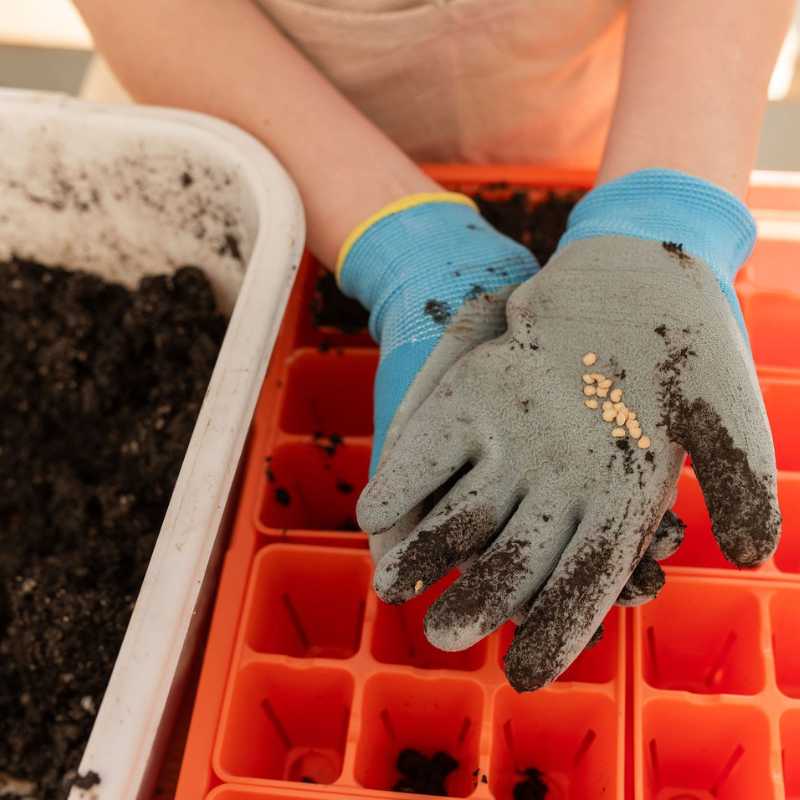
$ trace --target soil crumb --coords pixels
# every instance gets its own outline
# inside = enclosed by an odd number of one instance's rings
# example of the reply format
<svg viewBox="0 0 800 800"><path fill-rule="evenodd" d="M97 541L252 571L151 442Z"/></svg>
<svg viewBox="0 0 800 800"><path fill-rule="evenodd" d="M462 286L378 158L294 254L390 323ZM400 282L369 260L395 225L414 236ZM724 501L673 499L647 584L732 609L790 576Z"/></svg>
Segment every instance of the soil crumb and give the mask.
<svg viewBox="0 0 800 800"><path fill-rule="evenodd" d="M146 277L134 292L86 273L67 271L16 259L0 265L0 517L0 693L0 772L37 783L36 800L60 800L73 781L156 539L224 335L226 320L217 311L210 283L199 269L186 266L171 276ZM77 780L92 783L91 773Z"/></svg>
<svg viewBox="0 0 800 800"><path fill-rule="evenodd" d="M446 778L459 767L459 762L446 752L437 752L430 758L411 748L400 751L395 765L401 777L392 788L394 792L417 794L424 794L443 797L448 796L445 787Z"/></svg>
<svg viewBox="0 0 800 800"><path fill-rule="evenodd" d="M537 768L529 768L525 770L525 779L519 782L514 786L513 793L513 800L543 800L546 798L548 791L547 785L542 778L542 774Z"/></svg>

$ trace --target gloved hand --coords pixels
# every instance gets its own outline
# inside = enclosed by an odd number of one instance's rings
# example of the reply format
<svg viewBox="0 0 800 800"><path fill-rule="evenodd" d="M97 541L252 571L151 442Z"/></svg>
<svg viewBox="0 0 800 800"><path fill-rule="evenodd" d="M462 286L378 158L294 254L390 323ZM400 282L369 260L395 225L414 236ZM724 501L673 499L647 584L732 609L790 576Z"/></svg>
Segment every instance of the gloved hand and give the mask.
<svg viewBox="0 0 800 800"><path fill-rule="evenodd" d="M342 290L370 310L370 331L381 346L381 359L375 383L375 425L370 474L374 473L382 453L390 451L411 415L431 393L447 369L478 344L492 340L506 330L505 306L511 291L538 271L539 265L527 249L500 234L481 217L468 197L453 192L434 195L415 195L392 204L357 228L344 244L336 270ZM619 600L627 604L641 603L655 596L663 584L663 572L648 556ZM421 503L380 536L370 537L370 547L376 564L385 552L404 538L424 515L425 503ZM680 543L684 526L670 513L664 519L652 555L665 559Z"/></svg>
<svg viewBox="0 0 800 800"><path fill-rule="evenodd" d="M738 566L756 566L774 552L779 530L774 455L770 432L731 280L753 245L756 227L738 199L703 181L663 169L634 173L595 190L576 206L560 248L547 267L514 292L507 305L508 333L474 349L454 364L411 418L360 499L357 513L361 526L373 535L388 529L425 499L447 486L447 492L428 515L378 565L374 582L381 599L397 603L415 596L457 565L479 555L467 572L434 603L426 618L426 636L445 651L467 648L517 613L525 615L504 662L507 676L517 690L537 689L557 677L583 649L641 560L670 501L686 450L691 454L722 553Z"/></svg>

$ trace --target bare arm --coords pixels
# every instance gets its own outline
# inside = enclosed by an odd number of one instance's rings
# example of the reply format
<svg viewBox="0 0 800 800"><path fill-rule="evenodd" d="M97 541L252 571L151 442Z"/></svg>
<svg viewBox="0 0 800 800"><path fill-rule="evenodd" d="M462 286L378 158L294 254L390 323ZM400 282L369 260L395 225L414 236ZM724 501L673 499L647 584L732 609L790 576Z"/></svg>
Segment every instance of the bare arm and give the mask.
<svg viewBox="0 0 800 800"><path fill-rule="evenodd" d="M219 116L247 130L271 148L292 175L301 192L306 209L310 247L325 264L332 266L343 240L356 225L389 202L409 193L437 190L437 186L375 126L364 117L315 70L249 0L142 0L136 3L109 3L105 0L75 0L100 49L128 91L139 101L187 108Z"/></svg>
<svg viewBox="0 0 800 800"><path fill-rule="evenodd" d="M636 0L631 6L620 91L598 181L602 183L638 169L656 167L677 169L713 182L742 197L745 193L756 153L770 75L795 5L791 0Z"/></svg>

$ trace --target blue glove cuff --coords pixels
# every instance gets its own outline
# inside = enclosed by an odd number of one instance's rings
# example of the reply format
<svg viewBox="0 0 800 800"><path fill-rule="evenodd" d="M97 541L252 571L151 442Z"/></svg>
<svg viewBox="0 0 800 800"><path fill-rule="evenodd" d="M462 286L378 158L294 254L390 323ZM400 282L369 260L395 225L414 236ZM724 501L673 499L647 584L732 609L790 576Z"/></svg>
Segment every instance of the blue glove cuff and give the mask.
<svg viewBox="0 0 800 800"><path fill-rule="evenodd" d="M752 250L756 237L756 226L752 216L743 203L732 194L708 182L677 171L662 169L648 169L635 172L594 189L577 204L570 216L567 230L559 244L559 250L572 241L599 236L617 235L673 243L681 246L684 252L705 262L712 269L724 290L732 286L734 277Z"/></svg>
<svg viewBox="0 0 800 800"><path fill-rule="evenodd" d="M370 311L370 333L381 345L384 358L394 347L407 342L438 338L447 322L469 298L523 282L538 270L538 264L527 249L495 230L468 201L421 203L382 217L368 227L352 245L340 269L339 282L344 294L355 298Z"/></svg>

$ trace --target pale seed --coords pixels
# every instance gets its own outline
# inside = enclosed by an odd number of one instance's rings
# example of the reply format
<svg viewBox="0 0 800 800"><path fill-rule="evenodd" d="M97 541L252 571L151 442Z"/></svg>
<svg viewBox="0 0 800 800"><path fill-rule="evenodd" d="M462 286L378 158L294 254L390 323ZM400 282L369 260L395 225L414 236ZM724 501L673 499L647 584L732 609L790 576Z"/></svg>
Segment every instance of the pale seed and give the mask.
<svg viewBox="0 0 800 800"><path fill-rule="evenodd" d="M634 420L638 419L637 418L637 414L633 411L629 411L629 419Z"/></svg>
<svg viewBox="0 0 800 800"><path fill-rule="evenodd" d="M620 402L615 402L614 401L613 406L617 411L627 410L625 404Z"/></svg>
<svg viewBox="0 0 800 800"><path fill-rule="evenodd" d="M592 375L588 374L584 374L582 377L583 382L587 384L594 384L596 379Z"/></svg>
<svg viewBox="0 0 800 800"><path fill-rule="evenodd" d="M584 402L587 408L593 409L597 409L598 407L598 401L595 399L588 399L584 401Z"/></svg>
<svg viewBox="0 0 800 800"><path fill-rule="evenodd" d="M616 412L612 409L607 411L603 411L602 418L605 422L611 422L615 420L616 416Z"/></svg>
<svg viewBox="0 0 800 800"><path fill-rule="evenodd" d="M639 439L638 444L639 448L644 449L650 448L651 443L651 439L647 436L643 436Z"/></svg>
<svg viewBox="0 0 800 800"><path fill-rule="evenodd" d="M623 391L618 388L611 391L610 396L611 400L615 402L619 402L623 395Z"/></svg>
<svg viewBox="0 0 800 800"><path fill-rule="evenodd" d="M623 426L627 419L627 413L621 410L616 417L616 424L619 426Z"/></svg>
<svg viewBox="0 0 800 800"><path fill-rule="evenodd" d="M603 412L604 411L608 411L613 410L613 404L609 401L604 401L602 405Z"/></svg>
<svg viewBox="0 0 800 800"><path fill-rule="evenodd" d="M599 382L599 386L602 388L610 388L611 387L613 382L611 379L605 378Z"/></svg>
<svg viewBox="0 0 800 800"><path fill-rule="evenodd" d="M415 585L414 589L417 594L421 591L424 585L423 581L422 580L418 580L415 584Z"/></svg>
<svg viewBox="0 0 800 800"><path fill-rule="evenodd" d="M608 396L608 388L603 387L605 388L598 388L597 393L597 395L604 398Z"/></svg>
<svg viewBox="0 0 800 800"><path fill-rule="evenodd" d="M599 382L605 379L605 375L598 373L591 373L591 377L597 382Z"/></svg>
<svg viewBox="0 0 800 800"><path fill-rule="evenodd" d="M587 352L582 358L582 363L586 366L590 366L597 362L597 355L592 352Z"/></svg>
<svg viewBox="0 0 800 800"><path fill-rule="evenodd" d="M592 385L588 386L584 386L583 391L584 395L589 396L594 396L597 391L596 387Z"/></svg>
<svg viewBox="0 0 800 800"><path fill-rule="evenodd" d="M612 430L611 434L615 438L623 438L626 434L625 429L621 427L617 427Z"/></svg>

